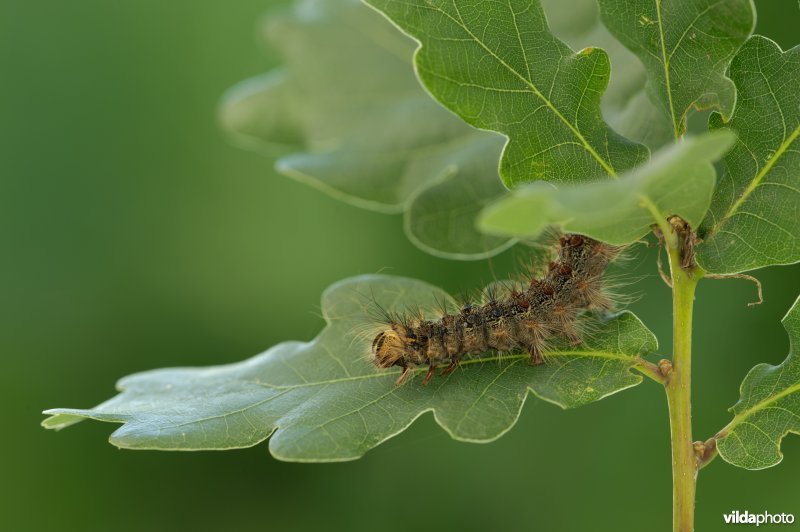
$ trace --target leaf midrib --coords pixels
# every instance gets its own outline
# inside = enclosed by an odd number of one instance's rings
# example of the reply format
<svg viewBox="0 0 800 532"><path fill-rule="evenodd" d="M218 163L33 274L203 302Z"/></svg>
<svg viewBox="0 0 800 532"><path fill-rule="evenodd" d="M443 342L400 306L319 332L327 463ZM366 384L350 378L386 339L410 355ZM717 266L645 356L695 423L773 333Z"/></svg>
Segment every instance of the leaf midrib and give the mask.
<svg viewBox="0 0 800 532"><path fill-rule="evenodd" d="M778 159L780 159L783 155L800 135L800 125L798 125L790 135L784 141L779 148L757 174L740 196L720 219L718 223L713 227L710 233L715 233L726 221L732 217L761 183L761 182L771 170Z"/></svg>
<svg viewBox="0 0 800 532"><path fill-rule="evenodd" d="M274 390L287 390L304 388L379 378L384 378L400 373L392 371L393 372L379 372L327 380L290 385L278 385L260 382L254 384ZM548 357L576 356L586 358L600 358L625 361L635 365L638 360L635 356L603 351L586 352L582 351L559 351L545 354ZM499 362L516 361L530 358L530 354L519 354L515 355L471 358L460 362L460 366L479 364L487 362ZM410 370L416 373L427 371L428 367L421 367Z"/></svg>
<svg viewBox="0 0 800 532"><path fill-rule="evenodd" d="M662 64L664 69L666 90L667 90L668 101L672 124L673 133L677 139L680 136L676 124L675 113L671 88L669 69L669 58L667 57L665 39L663 28L661 10L661 0L655 0L656 4L657 20L658 24L662 58Z"/></svg>
<svg viewBox="0 0 800 532"><path fill-rule="evenodd" d="M223 419L250 410L275 399L294 389L312 388L318 386L325 386L333 384L378 378L383 378L394 375L400 372L387 372L377 373L346 377L324 381L309 382L293 385L282 386L259 382L253 384L266 388L279 391L278 395L273 395L235 410L204 418L192 420L176 425L176 427L186 426L215 419ZM590 353L579 351L559 351L547 354L548 357L569 356L575 356L587 358L600 358L630 362L633 366L636 362L636 357L616 353L601 351L594 351ZM459 365L464 366L488 362L507 361L515 362L530 358L530 354L520 354L501 357L479 357L462 361ZM89 412L84 411L61 409L55 409L45 412L51 412L55 415L69 414L75 412ZM394 386L387 394L373 401L377 402L397 390ZM410 370L417 373L427 370L426 366ZM125 424L131 420L120 419Z"/></svg>
<svg viewBox="0 0 800 532"><path fill-rule="evenodd" d="M740 424L744 422L754 414L766 408L770 405L776 403L781 399L792 394L800 391L800 382L786 388L777 394L767 398L759 402L755 405L740 413L735 415L729 426L729 430L733 430Z"/></svg>
<svg viewBox="0 0 800 532"><path fill-rule="evenodd" d="M538 88L532 81L524 76L497 55L466 27L463 21L458 20L445 11L432 4L431 0L424 0L429 8L439 12L449 19L466 33L494 59L497 61L511 73L528 86L532 93L540 99L557 117L561 122L565 124L580 142L584 148L601 166L609 176L616 178L617 174L611 164L601 157L588 142L584 136L580 133ZM456 12L461 17L457 4L453 1L453 6ZM509 6L512 16L516 16L510 6ZM517 36L521 42L521 37L517 31ZM525 55L524 48L521 48L524 57Z"/></svg>

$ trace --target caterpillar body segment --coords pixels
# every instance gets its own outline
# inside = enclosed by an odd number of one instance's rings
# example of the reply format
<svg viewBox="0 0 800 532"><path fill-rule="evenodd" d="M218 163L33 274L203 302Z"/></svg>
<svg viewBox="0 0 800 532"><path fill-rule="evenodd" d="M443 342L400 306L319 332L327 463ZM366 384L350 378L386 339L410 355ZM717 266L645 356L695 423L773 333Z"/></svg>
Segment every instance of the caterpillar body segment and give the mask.
<svg viewBox="0 0 800 532"><path fill-rule="evenodd" d="M404 369L397 383L402 383L412 368L428 366L423 384L431 379L437 367L448 364L441 375L452 373L463 358L491 351L504 352L523 349L530 355L532 364L540 364L545 360L549 344L557 338L576 344L582 343L581 314L592 311L608 311L614 303L603 288L603 274L608 264L618 256L622 249L576 234L566 234L558 240L556 259L550 263L544 275L512 290L503 297L498 297L495 291L488 293L488 300L482 304L465 303L458 313L444 312L440 319L434 321L418 317L392 317L386 320L385 327L374 338L371 348L371 360L377 368L385 369L397 366Z"/></svg>

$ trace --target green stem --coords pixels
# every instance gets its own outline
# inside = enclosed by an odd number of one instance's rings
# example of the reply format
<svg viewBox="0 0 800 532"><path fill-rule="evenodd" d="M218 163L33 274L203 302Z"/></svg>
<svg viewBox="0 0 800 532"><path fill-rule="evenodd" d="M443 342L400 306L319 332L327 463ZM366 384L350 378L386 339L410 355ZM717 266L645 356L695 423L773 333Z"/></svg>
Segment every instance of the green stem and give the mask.
<svg viewBox="0 0 800 532"><path fill-rule="evenodd" d="M667 238L668 250L673 286L673 349L672 370L668 377L665 387L668 401L671 435L673 479L673 532L692 532L694 528L694 518L696 479L698 468L692 437L691 416L691 349L692 317L695 288L703 273L698 267L683 268L682 250L674 244L682 239Z"/></svg>

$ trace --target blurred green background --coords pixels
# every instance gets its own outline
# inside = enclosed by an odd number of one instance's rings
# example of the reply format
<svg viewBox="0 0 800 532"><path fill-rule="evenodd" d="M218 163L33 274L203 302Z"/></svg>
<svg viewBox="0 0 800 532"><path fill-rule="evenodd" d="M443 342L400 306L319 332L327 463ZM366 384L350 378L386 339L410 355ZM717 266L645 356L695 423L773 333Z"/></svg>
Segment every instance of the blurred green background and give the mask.
<svg viewBox="0 0 800 532"><path fill-rule="evenodd" d="M280 463L269 456L265 445L241 451L177 453L119 451L105 441L113 426L88 421L60 434L39 429L40 411L51 407L89 407L111 396L116 378L148 368L236 362L285 339L311 339L323 325L317 313L318 296L328 284L350 275L380 271L422 278L454 291L479 286L512 266L513 252L489 262L455 263L433 258L415 249L403 236L400 218L357 210L271 172L268 159L230 147L215 122L215 108L225 88L274 64L255 44L254 29L258 16L274 3L267 0L209 1L3 0L0 4L0 136L0 245L0 326L2 429L0 440L0 530L350 530L669 530L671 492L667 418L663 392L650 382L587 407L567 412L530 398L516 429L491 445L452 442L427 414L406 432L353 463L318 465ZM696 438L709 437L727 422L743 376L756 362L780 362L789 345L779 321L800 290L800 266L760 271L767 303L751 310L754 288L742 281L705 281L699 290L694 394ZM701 474L698 495L698 530L723 530L722 514L734 510L792 512L800 519L800 438L791 435L784 441L785 461L777 468L756 472L740 471L718 460ZM642 280L631 288L642 296L632 307L661 338L663 354L669 352L670 311L667 288L654 276L653 252L644 250L631 265ZM796 0L760 0L758 29L786 48L797 44L800 15Z"/></svg>

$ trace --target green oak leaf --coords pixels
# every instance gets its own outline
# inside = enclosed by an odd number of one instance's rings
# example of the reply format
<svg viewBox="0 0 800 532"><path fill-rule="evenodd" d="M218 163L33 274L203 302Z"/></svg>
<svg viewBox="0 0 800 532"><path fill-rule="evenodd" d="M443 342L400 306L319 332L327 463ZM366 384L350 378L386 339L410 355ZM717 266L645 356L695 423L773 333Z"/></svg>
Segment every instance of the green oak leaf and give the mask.
<svg viewBox="0 0 800 532"><path fill-rule="evenodd" d="M276 170L347 202L381 212L404 213L406 232L413 242L430 253L451 258L475 259L494 255L513 244L513 240L480 234L474 227L474 217L487 202L507 192L498 177L497 164L504 140L498 135L473 129L433 100L419 84L411 66L414 43L373 10L356 0L299 0L290 7L268 14L263 32L268 45L282 57L283 66L263 76L244 81L228 91L221 105L220 120L235 142L244 147L278 155Z"/></svg>
<svg viewBox="0 0 800 532"><path fill-rule="evenodd" d="M759 364L750 371L741 384L739 401L731 410L735 415L731 423L716 436L719 454L726 461L736 466L748 469L761 469L777 465L783 458L780 448L781 440L790 432L800 434L800 299L799 297L782 321L790 339L790 353L780 365Z"/></svg>
<svg viewBox="0 0 800 532"><path fill-rule="evenodd" d="M447 0L366 0L419 42L415 63L418 75L433 96L473 126L502 133L509 138L500 165L500 175L509 187L532 180L580 181L601 174L613 176L646 160L650 153L645 146L631 142L614 132L603 120L600 109L601 98L608 84L610 65L608 54L599 48L586 48L576 53L550 33L542 6L537 0L511 0L502 3L485 0L462 2Z"/></svg>
<svg viewBox="0 0 800 532"><path fill-rule="evenodd" d="M236 143L243 147L278 154L291 147L303 144L303 132L299 117L302 112L302 106L295 99L292 93L291 75L283 68L277 68L264 75L244 81L226 93L221 106L220 119L227 132Z"/></svg>
<svg viewBox="0 0 800 532"><path fill-rule="evenodd" d="M641 61L612 35L602 23L596 0L541 0L551 31L575 51L589 47L599 47L606 51L610 57L612 72L607 89L603 95L601 106L603 117L615 131L632 140L643 143L655 150L673 139L672 129L662 117L661 110L651 102L646 90L647 77Z"/></svg>
<svg viewBox="0 0 800 532"><path fill-rule="evenodd" d="M440 290L419 281L375 275L352 278L331 286L322 297L322 311L328 326L310 343L286 342L243 362L216 367L160 369L129 376L118 382L120 394L90 410L55 409L42 425L57 430L85 418L124 424L111 435L111 443L122 448L173 450L229 449L252 446L270 437L270 453L282 460L314 462L352 460L408 427L419 416L431 410L438 424L457 440L486 443L506 433L516 422L529 390L543 399L566 408L584 405L640 383L642 376L631 371L641 355L657 349L655 337L632 313L624 312L592 324L592 337L580 346L554 346L545 365L529 366L527 353L488 354L463 360L461 369L444 378L435 378L426 386L421 385L421 368L410 381L395 387L396 371L377 371L366 358L372 338L364 333L371 299L391 311L405 311L409 304L431 307L450 297Z"/></svg>
<svg viewBox="0 0 800 532"><path fill-rule="evenodd" d="M497 178L496 166L502 141L470 128L431 101L414 76L411 61L414 43L366 6L355 0L330 0L322 5L308 0L299 0L289 12L277 11L268 16L265 34L269 47L281 52L285 65L266 74L244 81L227 92L220 109L221 122L232 139L241 147L278 157L277 170L347 202L382 212L403 212L406 234L419 247L433 254L450 258L479 258L493 255L514 242L474 231L474 219L481 209L506 191ZM668 128L660 127L659 112L644 93L645 75L640 61L604 29L594 0L543 0L543 5L554 33L576 49L597 45L609 51L615 73L602 100L603 113L610 124L624 135L657 148L672 136ZM351 127L353 118L360 120L358 127ZM435 154L428 164L425 153Z"/></svg>
<svg viewBox="0 0 800 532"><path fill-rule="evenodd" d="M697 260L704 269L716 273L736 273L771 265L800 262L800 120L800 45L784 53L775 42L760 36L753 36L742 48L730 65L730 75L736 85L739 95L735 113L727 124L719 114L712 115L710 125L712 129L730 129L736 132L739 140L724 160L725 170L714 196L710 212L699 232L704 241L697 249Z"/></svg>
<svg viewBox="0 0 800 532"><path fill-rule="evenodd" d="M675 143L654 155L651 161L612 181L606 180L576 185L562 185L557 188L548 183L541 182L517 188L512 195L502 198L485 210L479 220L479 227L486 232L523 237L534 237L551 225L560 225L565 231L582 233L602 241L620 245L634 242L649 232L652 225L671 215L678 215L694 226L702 220L708 210L716 180L716 174L712 163L724 154L736 139L729 131L718 131Z"/></svg>
<svg viewBox="0 0 800 532"><path fill-rule="evenodd" d="M648 89L651 99L662 109L662 114L677 138L686 131L686 114L691 107L701 109L716 108L727 118L732 113L736 100L736 87L725 75L730 60L752 32L755 24L755 11L751 0L598 0L603 22L614 36L638 56L646 68L649 80Z"/></svg>

